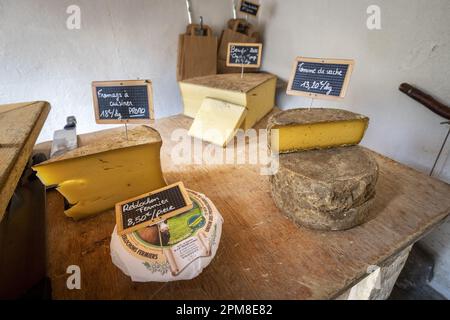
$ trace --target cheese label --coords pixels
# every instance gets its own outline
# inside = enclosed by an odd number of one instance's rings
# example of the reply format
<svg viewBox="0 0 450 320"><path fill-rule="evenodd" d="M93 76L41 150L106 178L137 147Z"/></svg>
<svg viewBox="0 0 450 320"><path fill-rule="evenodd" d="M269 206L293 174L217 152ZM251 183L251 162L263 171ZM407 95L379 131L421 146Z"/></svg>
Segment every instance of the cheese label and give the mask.
<svg viewBox="0 0 450 320"><path fill-rule="evenodd" d="M190 265L194 261L203 257L210 257L217 246L220 235L217 228L221 218L216 209L209 200L202 195L193 191L189 191L189 195L193 204L192 209L179 215L168 219L156 226L152 226L141 229L132 233L123 235L119 237L121 244L129 254L140 260L145 268L147 273L162 277L168 275L177 276ZM127 260L124 256L122 259Z"/></svg>
<svg viewBox="0 0 450 320"><path fill-rule="evenodd" d="M231 67L256 68L258 68L261 66L262 52L262 43L229 43L228 47L227 56L226 66Z"/></svg>
<svg viewBox="0 0 450 320"><path fill-rule="evenodd" d="M118 234L123 235L147 227L156 225L170 218L192 209L193 205L182 182L180 182L161 189L124 201L120 203L116 204L116 220L118 228Z"/></svg>
<svg viewBox="0 0 450 320"><path fill-rule="evenodd" d="M249 14L256 17L259 11L260 5L256 3L246 0L242 0L241 3L239 10L240 12L245 14Z"/></svg>

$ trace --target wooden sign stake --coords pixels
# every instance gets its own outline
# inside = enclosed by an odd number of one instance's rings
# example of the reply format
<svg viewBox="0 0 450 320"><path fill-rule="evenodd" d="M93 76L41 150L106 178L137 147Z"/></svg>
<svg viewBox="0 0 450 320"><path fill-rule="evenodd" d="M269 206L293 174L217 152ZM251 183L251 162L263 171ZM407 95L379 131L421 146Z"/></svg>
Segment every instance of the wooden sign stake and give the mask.
<svg viewBox="0 0 450 320"><path fill-rule="evenodd" d="M314 100L314 98L311 98L311 102L309 107L309 111L311 111Z"/></svg>
<svg viewBox="0 0 450 320"><path fill-rule="evenodd" d="M127 142L129 140L128 137L128 130L126 122L125 125L125 130Z"/></svg>

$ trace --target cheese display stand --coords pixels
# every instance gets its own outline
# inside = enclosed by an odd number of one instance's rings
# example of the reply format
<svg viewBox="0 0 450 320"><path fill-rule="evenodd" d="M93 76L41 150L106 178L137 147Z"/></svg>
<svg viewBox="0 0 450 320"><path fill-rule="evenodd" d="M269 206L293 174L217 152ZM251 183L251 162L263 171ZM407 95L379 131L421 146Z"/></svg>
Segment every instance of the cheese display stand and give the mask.
<svg viewBox="0 0 450 320"><path fill-rule="evenodd" d="M117 234L117 227L112 234L110 248L113 263L135 282L166 282L192 279L198 276L207 265L213 260L218 248L222 231L223 218L214 205L205 195L192 191L187 191L194 205L193 209L169 219L165 222L161 237L158 234L158 226L152 226L121 236Z"/></svg>
<svg viewBox="0 0 450 320"><path fill-rule="evenodd" d="M367 117L343 110L335 109L318 109L295 109L281 112L269 118L268 129L270 133L268 143L273 152L279 152L279 169L277 173L270 177L272 196L278 208L286 215L298 224L315 229L326 230L344 230L349 229L367 221L371 218L371 208L374 202L376 184L378 180L378 166L375 159L358 146L351 146L359 143L363 137L369 121Z"/></svg>

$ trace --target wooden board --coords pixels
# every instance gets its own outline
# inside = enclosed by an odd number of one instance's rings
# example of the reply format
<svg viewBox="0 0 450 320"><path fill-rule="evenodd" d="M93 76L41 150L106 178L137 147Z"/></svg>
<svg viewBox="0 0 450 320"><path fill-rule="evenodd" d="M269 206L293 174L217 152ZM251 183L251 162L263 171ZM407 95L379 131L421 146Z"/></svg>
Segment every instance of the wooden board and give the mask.
<svg viewBox="0 0 450 320"><path fill-rule="evenodd" d="M354 65L354 60L332 59L311 58L301 57L297 57L294 62L287 90L288 95L302 96L315 99L336 100L343 99L346 95ZM323 74L311 74L305 73L302 80L301 80L297 71L300 63L310 64L315 67L332 69L328 68L331 65L341 68L342 72L345 68L345 73L342 77ZM306 89L296 89L299 81L306 81L308 82L309 87ZM326 90L327 87L336 91L335 84L340 87L337 95L332 94Z"/></svg>
<svg viewBox="0 0 450 320"><path fill-rule="evenodd" d="M193 121L182 115L156 121L154 126L163 136L162 162L166 179L170 182L183 181L186 187L206 194L214 203L225 219L223 233L218 253L209 267L197 278L191 281L164 284L158 283L134 283L112 264L109 249L110 237L115 224L114 209L90 220L75 222L63 215L63 199L54 191L48 193L48 213L47 217L48 233L48 273L51 278L54 298L63 299L321 299L336 298L367 276L368 266L380 265L418 240L450 214L450 186L373 152L380 166L380 175L374 209L378 214L375 219L357 228L343 232L320 232L297 227L277 210L270 194L268 177L260 176L260 167L252 165L231 166L175 165L171 162L170 154L175 142L171 141L171 133L178 128L188 129ZM81 266L82 289L70 291L66 287L67 267L73 264ZM104 132L80 136L81 144L101 138ZM257 127L266 127L264 119ZM39 149L48 149L48 145L41 145Z"/></svg>
<svg viewBox="0 0 450 320"><path fill-rule="evenodd" d="M120 80L118 81L97 81L92 83L92 90L96 123L101 124L141 124L150 123L154 118L152 81L148 80ZM110 91L104 93L108 96L112 96L114 98L99 98L100 95L99 90ZM105 108L104 102L115 103L116 106L107 105ZM131 109L133 111L130 115Z"/></svg>
<svg viewBox="0 0 450 320"><path fill-rule="evenodd" d="M50 109L50 105L46 102L30 102L0 106L0 221L2 220L7 206L12 196L25 167L29 160L33 149L33 147L46 119Z"/></svg>

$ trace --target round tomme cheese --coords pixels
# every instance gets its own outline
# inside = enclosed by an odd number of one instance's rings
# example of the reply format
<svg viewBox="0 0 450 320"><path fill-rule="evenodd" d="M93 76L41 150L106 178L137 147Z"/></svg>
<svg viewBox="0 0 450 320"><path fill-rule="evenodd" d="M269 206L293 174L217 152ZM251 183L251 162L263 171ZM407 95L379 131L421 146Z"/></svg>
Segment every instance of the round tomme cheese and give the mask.
<svg viewBox="0 0 450 320"><path fill-rule="evenodd" d="M117 234L117 226L114 230L111 239L111 255L113 263L135 282L166 282L192 279L198 276L212 261L218 249L222 230L223 219L213 203L203 194L188 190L189 195L194 205L192 210L169 219L158 226L151 226L129 234L121 236Z"/></svg>
<svg viewBox="0 0 450 320"><path fill-rule="evenodd" d="M305 151L297 153L283 154L279 156L279 170L271 179L271 190L273 198L278 208L286 215L299 224L311 228L323 230L345 230L361 224L371 218L370 209L374 201L376 184L378 179L378 166L375 160L369 153L359 146L353 146L332 149Z"/></svg>

